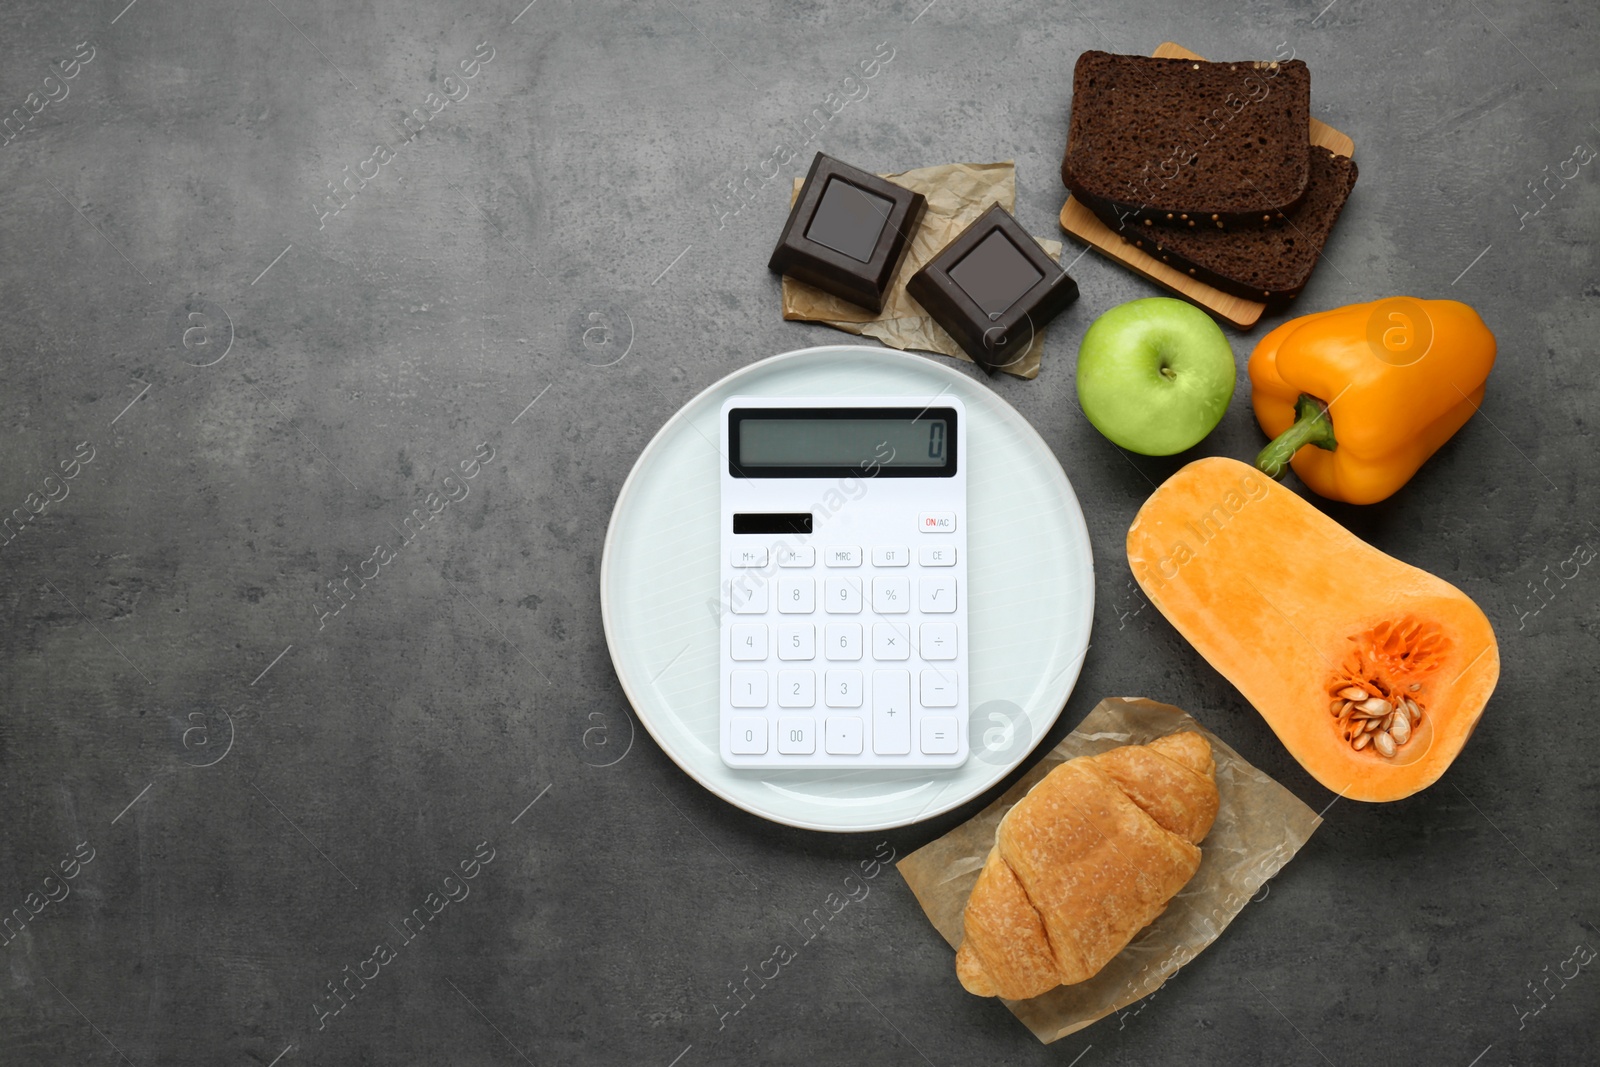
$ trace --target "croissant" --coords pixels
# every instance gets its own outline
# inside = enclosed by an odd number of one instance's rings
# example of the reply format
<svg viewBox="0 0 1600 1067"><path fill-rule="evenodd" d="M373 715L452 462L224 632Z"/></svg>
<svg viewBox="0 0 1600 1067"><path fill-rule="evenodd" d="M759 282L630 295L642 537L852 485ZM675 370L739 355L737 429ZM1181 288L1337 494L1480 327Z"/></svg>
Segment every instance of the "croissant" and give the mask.
<svg viewBox="0 0 1600 1067"><path fill-rule="evenodd" d="M959 981L972 994L1021 1000L1092 977L1160 913L1200 867L1199 843L1212 827L1219 805L1210 744L1197 733L1187 732L1162 737L1147 745L1126 745L1095 756L1074 758L1054 769L1006 814L963 914L964 938L955 959Z"/></svg>

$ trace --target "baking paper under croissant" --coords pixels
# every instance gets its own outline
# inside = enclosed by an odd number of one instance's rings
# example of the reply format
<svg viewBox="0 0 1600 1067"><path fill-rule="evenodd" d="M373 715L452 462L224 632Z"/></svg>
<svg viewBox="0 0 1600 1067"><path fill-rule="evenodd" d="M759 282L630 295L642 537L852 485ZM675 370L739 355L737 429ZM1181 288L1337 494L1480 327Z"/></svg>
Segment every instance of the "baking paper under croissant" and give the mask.
<svg viewBox="0 0 1600 1067"><path fill-rule="evenodd" d="M993 846L964 912L964 940L957 954L957 975L965 988L976 995L1023 999L1090 978L1159 915L1200 866L1200 843L1212 825L1219 806L1210 746L1199 734L1185 732L1065 762L1040 781L1000 822Z"/></svg>

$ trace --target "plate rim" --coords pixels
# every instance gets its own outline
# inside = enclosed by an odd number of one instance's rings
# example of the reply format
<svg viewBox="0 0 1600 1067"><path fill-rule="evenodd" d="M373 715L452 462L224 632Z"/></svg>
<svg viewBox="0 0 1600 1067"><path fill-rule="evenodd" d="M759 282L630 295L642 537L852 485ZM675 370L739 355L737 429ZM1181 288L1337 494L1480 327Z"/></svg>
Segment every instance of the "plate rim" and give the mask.
<svg viewBox="0 0 1600 1067"><path fill-rule="evenodd" d="M614 674L636 718L667 757L692 780L713 795L739 809L765 820L803 830L832 833L869 833L915 825L945 813L976 798L999 784L1032 754L1059 719L1081 673L1092 638L1094 604L1096 598L1093 551L1082 507L1059 459L1028 419L996 391L990 394L1054 461L1053 470L1072 505L1069 516L1088 547L1086 594L1089 624L1082 649L1077 650L1070 670L1063 673L1065 688L1061 703L1039 729L1039 741L1022 749L1016 758L998 768L990 781L931 810L925 809L908 819L895 818L860 826L831 825L761 809L706 779L656 732L620 665L610 606L610 572L617 519L643 463L699 400L730 382L770 365L803 357L858 351L893 362L897 360L915 361L922 369L976 386L982 383L925 357L890 348L853 344L809 346L775 354L745 365L713 381L680 405L655 433L639 453L617 493L604 537L600 574L600 598L603 630Z"/></svg>

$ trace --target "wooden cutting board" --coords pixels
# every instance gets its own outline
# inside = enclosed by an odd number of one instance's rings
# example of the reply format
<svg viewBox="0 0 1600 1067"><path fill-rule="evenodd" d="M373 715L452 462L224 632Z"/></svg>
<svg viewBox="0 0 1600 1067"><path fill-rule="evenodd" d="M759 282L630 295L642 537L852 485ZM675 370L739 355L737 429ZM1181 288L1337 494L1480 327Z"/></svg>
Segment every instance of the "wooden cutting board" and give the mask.
<svg viewBox="0 0 1600 1067"><path fill-rule="evenodd" d="M1091 246L1104 255L1150 280L1167 288L1241 330L1251 329L1264 313L1267 305L1235 296L1199 281L1167 265L1122 239L1091 211L1069 195L1060 215L1060 224L1067 233ZM1324 146L1337 155L1353 157L1354 143L1351 137L1312 117L1309 126L1310 144ZM1152 52L1155 58L1205 59L1173 42L1165 42Z"/></svg>

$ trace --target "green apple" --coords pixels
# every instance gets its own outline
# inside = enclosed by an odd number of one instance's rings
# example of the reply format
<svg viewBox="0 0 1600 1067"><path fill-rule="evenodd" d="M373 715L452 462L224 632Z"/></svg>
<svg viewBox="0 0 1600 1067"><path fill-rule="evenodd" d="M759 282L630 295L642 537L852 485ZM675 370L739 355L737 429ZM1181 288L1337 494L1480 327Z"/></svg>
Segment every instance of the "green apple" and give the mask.
<svg viewBox="0 0 1600 1067"><path fill-rule="evenodd" d="M1145 298L1117 305L1097 318L1081 340L1076 371L1077 389L1081 407L1090 422L1111 441L1130 451L1152 456L1176 454L1197 444L1218 424L1230 402L1236 376L1233 352L1219 325L1207 314L1189 303L1174 298Z"/></svg>

